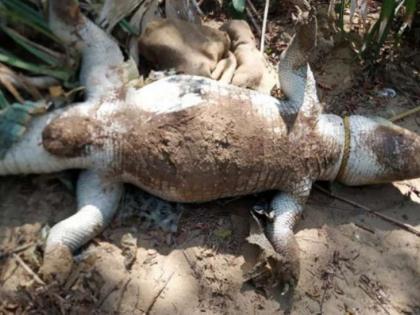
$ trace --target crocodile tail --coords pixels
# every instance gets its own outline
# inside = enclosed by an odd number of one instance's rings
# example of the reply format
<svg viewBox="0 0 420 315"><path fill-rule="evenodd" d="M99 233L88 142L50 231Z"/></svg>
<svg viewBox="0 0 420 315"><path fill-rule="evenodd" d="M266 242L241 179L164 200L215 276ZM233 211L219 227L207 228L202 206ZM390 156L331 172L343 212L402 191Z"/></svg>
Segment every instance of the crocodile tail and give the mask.
<svg viewBox="0 0 420 315"><path fill-rule="evenodd" d="M371 118L360 116L350 116L348 119L348 143L344 151L341 169L338 175L337 180L347 185L363 185L381 183L386 183L394 181L416 178L420 177L420 135L398 126L384 119L378 118Z"/></svg>
<svg viewBox="0 0 420 315"><path fill-rule="evenodd" d="M33 117L46 112L47 110L47 105L44 101L36 102L27 101L23 104L15 103L0 111L0 159L4 157L8 150L17 142L18 142L26 131L29 124Z"/></svg>

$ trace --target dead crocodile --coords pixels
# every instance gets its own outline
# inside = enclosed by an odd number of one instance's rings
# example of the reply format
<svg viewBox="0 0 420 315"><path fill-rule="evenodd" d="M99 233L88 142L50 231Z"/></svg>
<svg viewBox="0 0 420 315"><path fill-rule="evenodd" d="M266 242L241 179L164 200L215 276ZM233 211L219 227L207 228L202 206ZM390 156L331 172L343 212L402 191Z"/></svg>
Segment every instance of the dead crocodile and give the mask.
<svg viewBox="0 0 420 315"><path fill-rule="evenodd" d="M253 91L219 83L208 79L186 75L169 77L140 88L129 78L137 78L114 41L80 13L77 4L71 0L50 2L51 23L56 34L69 43L75 43L83 56L81 80L86 85L87 97L85 102L34 118L22 139L13 145L0 161L0 175L54 172L71 168L87 170L81 173L77 187L78 213L52 227L46 244L44 262L44 273L67 272L72 252L90 240L106 226L114 215L123 190L123 183L131 183L163 199L179 202L200 202L272 190L279 191L271 202L270 211L257 213L267 237L281 258L277 267L282 280L296 283L299 272L299 253L293 230L302 212L314 180L338 181L348 185L364 185L420 177L420 136L384 120L352 115L344 119L334 115L324 114L317 97L314 77L307 63L307 54L315 43L316 19L310 15L298 25L296 35L282 57L279 67L281 84L287 99L280 100Z"/></svg>

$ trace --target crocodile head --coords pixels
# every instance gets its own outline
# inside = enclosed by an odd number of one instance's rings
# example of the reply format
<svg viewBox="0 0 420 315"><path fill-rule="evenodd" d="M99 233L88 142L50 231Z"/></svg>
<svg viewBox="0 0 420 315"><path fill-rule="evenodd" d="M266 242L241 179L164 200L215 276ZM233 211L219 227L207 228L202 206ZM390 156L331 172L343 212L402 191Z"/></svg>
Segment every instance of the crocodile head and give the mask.
<svg viewBox="0 0 420 315"><path fill-rule="evenodd" d="M371 118L359 116L350 116L348 129L350 134L349 141L348 158L346 158L346 151L342 160L346 161L342 171L337 180L347 185L362 185L383 183L420 177L420 135L398 126L384 119L378 118Z"/></svg>

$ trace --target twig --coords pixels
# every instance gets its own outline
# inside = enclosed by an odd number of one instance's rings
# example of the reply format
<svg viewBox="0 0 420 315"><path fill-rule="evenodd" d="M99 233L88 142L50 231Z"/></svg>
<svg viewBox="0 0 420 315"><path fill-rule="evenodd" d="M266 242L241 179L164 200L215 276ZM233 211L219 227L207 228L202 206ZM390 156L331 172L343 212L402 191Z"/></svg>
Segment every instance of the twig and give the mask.
<svg viewBox="0 0 420 315"><path fill-rule="evenodd" d="M264 13L261 36L260 48L260 52L262 53L264 52L264 48L265 36L267 20L269 8L269 0L266 0L265 4Z"/></svg>
<svg viewBox="0 0 420 315"><path fill-rule="evenodd" d="M407 224L401 222L397 220L378 212L358 203L337 195L323 188L318 185L315 185L315 188L324 193L330 196L343 202L347 203L356 207L364 210L390 223L394 224L407 231L419 237L420 237L420 231L417 230L411 226Z"/></svg>
<svg viewBox="0 0 420 315"><path fill-rule="evenodd" d="M18 102L22 103L26 102L25 101L21 95L15 87L8 81L7 80L0 77L0 82L15 98Z"/></svg>
<svg viewBox="0 0 420 315"><path fill-rule="evenodd" d="M418 106L412 109L401 113L394 116L389 119L391 122L395 122L402 119L414 114L420 112L420 106Z"/></svg>
<svg viewBox="0 0 420 315"><path fill-rule="evenodd" d="M380 305L380 307L387 313L385 314L390 314L390 313L386 308L381 302L377 300L377 298L370 293L369 292L363 285L360 284L358 285L364 293L374 301L376 302L376 304Z"/></svg>
<svg viewBox="0 0 420 315"><path fill-rule="evenodd" d="M35 244L34 242L29 242L31 243L24 244L15 248L15 249L4 253L0 253L0 259L2 259L10 255L15 254L19 252L23 251L29 248Z"/></svg>
<svg viewBox="0 0 420 315"><path fill-rule="evenodd" d="M98 308L100 308L105 301L113 292L117 291L120 286L122 282L121 280L120 282L112 287L103 297L98 303Z"/></svg>
<svg viewBox="0 0 420 315"><path fill-rule="evenodd" d="M131 278L128 278L124 285L120 295L117 309L117 312L120 312L120 309L122 301L128 286L131 281Z"/></svg>
<svg viewBox="0 0 420 315"><path fill-rule="evenodd" d="M204 14L200 7L202 3L202 1L197 2L196 0L192 0L193 5L197 11L200 16L204 16Z"/></svg>
<svg viewBox="0 0 420 315"><path fill-rule="evenodd" d="M258 36L261 36L262 34L261 29L254 17L251 11L248 7L246 7L246 11L247 15L251 21L258 34Z"/></svg>
<svg viewBox="0 0 420 315"><path fill-rule="evenodd" d="M375 234L375 231L359 223L355 223L355 226L359 227L359 228L364 230L373 234Z"/></svg>
<svg viewBox="0 0 420 315"><path fill-rule="evenodd" d="M53 293L53 297L59 302L59 306L61 314L64 315L66 314L65 302L66 302L64 298L62 298L59 294L55 293Z"/></svg>
<svg viewBox="0 0 420 315"><path fill-rule="evenodd" d="M67 291L71 289L76 282L84 266L82 265L84 264L78 264L77 268L69 275L64 286L64 290Z"/></svg>
<svg viewBox="0 0 420 315"><path fill-rule="evenodd" d="M326 286L323 291L323 293L321 297L321 300L319 302L320 312L318 313L323 314L324 314L323 309L323 307L326 295L328 288L327 286Z"/></svg>
<svg viewBox="0 0 420 315"><path fill-rule="evenodd" d="M198 279L200 278L199 274L196 269L188 254L187 254L185 250L184 249L183 254L184 256L193 273L194 277Z"/></svg>
<svg viewBox="0 0 420 315"><path fill-rule="evenodd" d="M138 310L140 299L140 290L139 285L136 285L136 302L134 306L133 312L134 314L135 310Z"/></svg>
<svg viewBox="0 0 420 315"><path fill-rule="evenodd" d="M252 14L256 16L255 17L260 21L258 22L262 22L262 21L258 13L258 12L253 4L251 0L247 0L247 5L246 7L250 9Z"/></svg>
<svg viewBox="0 0 420 315"><path fill-rule="evenodd" d="M146 315L150 313L156 302L162 293L166 288L174 274L174 272L172 272L172 273L168 278L162 287L158 292L153 299L151 304L148 307L145 312Z"/></svg>
<svg viewBox="0 0 420 315"><path fill-rule="evenodd" d="M28 273L32 276L37 283L42 285L46 285L46 284L31 268L24 262L20 256L16 254L12 254L14 259L16 259L16 260L21 267Z"/></svg>

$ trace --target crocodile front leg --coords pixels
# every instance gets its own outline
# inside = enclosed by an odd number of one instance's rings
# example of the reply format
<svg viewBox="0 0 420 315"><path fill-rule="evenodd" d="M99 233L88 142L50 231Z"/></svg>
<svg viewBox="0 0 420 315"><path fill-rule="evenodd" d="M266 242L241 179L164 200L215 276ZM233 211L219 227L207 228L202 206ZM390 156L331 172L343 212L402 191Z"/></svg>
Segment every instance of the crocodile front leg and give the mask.
<svg viewBox="0 0 420 315"><path fill-rule="evenodd" d="M98 100L102 100L104 96L110 97L121 94L126 84L132 79L138 79L139 75L134 61L130 59L125 61L124 56L117 43L114 39L80 12L78 1L74 0L51 0L49 3L49 24L55 35L61 39L66 44L68 48L75 48L82 56L82 63L80 73L80 81L85 88L86 98L91 101Z"/></svg>
<svg viewBox="0 0 420 315"><path fill-rule="evenodd" d="M44 255L44 263L42 267L42 273L47 280L55 277L59 280L64 280L70 274L72 263L72 252L80 247L89 241L103 230L110 222L116 212L123 190L123 184L110 182L94 172L90 171L84 171L79 177L77 186L78 212L70 217L56 224L51 230L47 240Z"/></svg>
<svg viewBox="0 0 420 315"><path fill-rule="evenodd" d="M295 113L302 112L306 115L312 117L321 113L323 109L321 104L318 99L315 79L308 63L309 57L316 45L317 22L314 9L310 9L307 13L299 10L299 14L296 26L296 32L292 40L287 48L281 55L278 67L278 73L280 86L287 99L290 107Z"/></svg>

